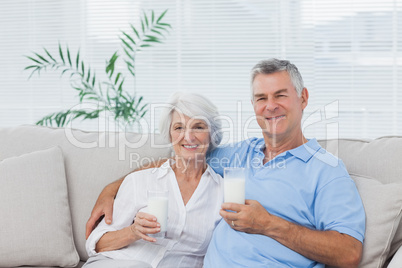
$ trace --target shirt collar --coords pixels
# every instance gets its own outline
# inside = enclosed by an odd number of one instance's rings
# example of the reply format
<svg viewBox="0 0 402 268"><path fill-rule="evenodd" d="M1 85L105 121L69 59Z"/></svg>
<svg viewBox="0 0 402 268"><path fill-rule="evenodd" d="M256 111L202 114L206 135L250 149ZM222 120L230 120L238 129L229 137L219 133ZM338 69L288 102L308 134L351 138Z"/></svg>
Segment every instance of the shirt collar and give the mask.
<svg viewBox="0 0 402 268"><path fill-rule="evenodd" d="M309 140L305 143L300 146L288 151L289 153L302 160L305 162L308 162L321 147L318 143L316 139L315 138Z"/></svg>
<svg viewBox="0 0 402 268"><path fill-rule="evenodd" d="M161 165L160 168L157 169L157 179L160 179L170 172L174 172L172 168L171 167L175 162L175 160L173 159L169 159ZM220 178L218 174L207 164L207 168L203 175L203 176L209 174L216 183L219 183Z"/></svg>
<svg viewBox="0 0 402 268"><path fill-rule="evenodd" d="M157 167L157 179L161 179L162 178L167 174L170 172L174 172L173 171L171 167L171 164L175 163L173 159L169 159L163 163L158 169Z"/></svg>
<svg viewBox="0 0 402 268"><path fill-rule="evenodd" d="M288 153L300 159L305 162L308 162L311 158L317 151L321 149L321 147L315 138L308 140L308 142L301 145L300 146L290 150L284 152L276 156L284 156ZM259 152L263 152L265 148L265 143L263 138L256 140L252 146L254 147L254 151Z"/></svg>
<svg viewBox="0 0 402 268"><path fill-rule="evenodd" d="M218 175L207 163L207 168L205 172L204 173L205 175L209 173L209 174L216 183L219 183L220 179L220 175Z"/></svg>
<svg viewBox="0 0 402 268"><path fill-rule="evenodd" d="M251 141L250 145L253 147L255 152L262 152L262 154L264 150L266 146L265 147L265 142L263 138L261 138Z"/></svg>

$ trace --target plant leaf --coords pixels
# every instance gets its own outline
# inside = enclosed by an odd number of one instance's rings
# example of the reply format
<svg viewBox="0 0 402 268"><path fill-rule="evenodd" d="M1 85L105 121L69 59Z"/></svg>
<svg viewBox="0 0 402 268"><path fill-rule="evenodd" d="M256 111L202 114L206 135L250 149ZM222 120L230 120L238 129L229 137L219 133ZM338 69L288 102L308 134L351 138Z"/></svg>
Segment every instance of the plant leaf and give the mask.
<svg viewBox="0 0 402 268"><path fill-rule="evenodd" d="M37 53L34 53L38 58L47 63L49 63L46 59Z"/></svg>
<svg viewBox="0 0 402 268"><path fill-rule="evenodd" d="M168 10L167 8L159 17L157 20L157 22L158 24L160 20L164 17Z"/></svg>
<svg viewBox="0 0 402 268"><path fill-rule="evenodd" d="M158 39L158 38L154 36L147 35L145 36L149 39L145 39L144 42L153 42L162 43L162 41Z"/></svg>
<svg viewBox="0 0 402 268"><path fill-rule="evenodd" d="M125 48L123 49L126 54L129 58L134 60L134 56L132 56Z"/></svg>
<svg viewBox="0 0 402 268"><path fill-rule="evenodd" d="M118 58L117 51L112 55L112 56L108 62L107 61L106 69L106 73L109 74L109 79L113 75L115 66L115 63Z"/></svg>
<svg viewBox="0 0 402 268"><path fill-rule="evenodd" d="M63 76L65 72L69 71L69 69L64 69L61 74L61 76Z"/></svg>
<svg viewBox="0 0 402 268"><path fill-rule="evenodd" d="M117 84L118 81L121 75L120 71L117 75L114 83Z"/></svg>
<svg viewBox="0 0 402 268"><path fill-rule="evenodd" d="M72 64L70 54L69 48L67 46L67 54L69 63L72 68Z"/></svg>
<svg viewBox="0 0 402 268"><path fill-rule="evenodd" d="M65 65L65 62L62 50L61 44L59 42L59 53L60 57L62 60Z"/></svg>
<svg viewBox="0 0 402 268"><path fill-rule="evenodd" d="M118 92L121 93L123 89L123 87L124 79L123 79L118 88Z"/></svg>
<svg viewBox="0 0 402 268"><path fill-rule="evenodd" d="M137 110L139 105L141 102L143 98L143 96L141 96L138 100L138 101L135 107L135 110Z"/></svg>
<svg viewBox="0 0 402 268"><path fill-rule="evenodd" d="M86 82L89 82L89 80L91 76L91 71L89 68L88 70Z"/></svg>
<svg viewBox="0 0 402 268"><path fill-rule="evenodd" d="M140 37L137 31L134 26L130 24L130 25L132 29L136 35L139 40L140 38Z"/></svg>
<svg viewBox="0 0 402 268"><path fill-rule="evenodd" d="M38 68L38 66L36 65L32 65L25 67L24 70L27 70L33 68Z"/></svg>
<svg viewBox="0 0 402 268"><path fill-rule="evenodd" d="M158 25L165 26L167 27L172 28L170 24L166 23L158 23Z"/></svg>
<svg viewBox="0 0 402 268"><path fill-rule="evenodd" d="M159 40L145 39L144 42L150 42L161 43L163 42Z"/></svg>
<svg viewBox="0 0 402 268"><path fill-rule="evenodd" d="M164 35L160 32L154 29L151 30L151 31L160 35L162 36Z"/></svg>
<svg viewBox="0 0 402 268"><path fill-rule="evenodd" d="M39 61L31 57L27 56L26 55L27 58L41 65L43 64Z"/></svg>
<svg viewBox="0 0 402 268"><path fill-rule="evenodd" d="M155 28L166 31L168 34L169 32L170 31L165 28L167 27L164 27L156 25L156 26L153 27Z"/></svg>
<svg viewBox="0 0 402 268"><path fill-rule="evenodd" d="M146 13L144 11L143 14L147 28L148 30L149 26L149 25Z"/></svg>
<svg viewBox="0 0 402 268"><path fill-rule="evenodd" d="M150 35L145 35L145 37L147 37L149 39L154 40L158 40L158 38L154 36Z"/></svg>
<svg viewBox="0 0 402 268"><path fill-rule="evenodd" d="M76 68L78 71L79 67L79 62L80 54L80 50L78 50L76 60Z"/></svg>
<svg viewBox="0 0 402 268"><path fill-rule="evenodd" d="M85 68L83 60L81 63L81 70L82 68L81 73L84 74L85 72Z"/></svg>
<svg viewBox="0 0 402 268"><path fill-rule="evenodd" d="M121 32L135 45L136 45L136 43L132 37L126 33L125 32Z"/></svg>
<svg viewBox="0 0 402 268"><path fill-rule="evenodd" d="M143 111L148 105L149 104L147 104L143 105L140 109L139 112Z"/></svg>
<svg viewBox="0 0 402 268"><path fill-rule="evenodd" d="M54 113L50 114L45 116L34 124L38 125L44 125L51 126L52 124L52 118L54 115Z"/></svg>
<svg viewBox="0 0 402 268"><path fill-rule="evenodd" d="M125 61L128 66L134 68L135 68L131 62L127 61Z"/></svg>
<svg viewBox="0 0 402 268"><path fill-rule="evenodd" d="M134 51L134 49L122 38L119 39L124 43L124 45L132 51Z"/></svg>
<svg viewBox="0 0 402 268"><path fill-rule="evenodd" d="M29 79L33 76L35 72L38 72L38 75L40 75L40 68L38 67L34 70L33 70L28 78Z"/></svg>
<svg viewBox="0 0 402 268"><path fill-rule="evenodd" d="M129 72L131 73L134 78L135 76L135 68L130 62L126 61L128 68Z"/></svg>
<svg viewBox="0 0 402 268"><path fill-rule="evenodd" d="M48 49L47 51L45 47L44 50L51 60L56 63L57 62L51 55L48 51Z"/></svg>

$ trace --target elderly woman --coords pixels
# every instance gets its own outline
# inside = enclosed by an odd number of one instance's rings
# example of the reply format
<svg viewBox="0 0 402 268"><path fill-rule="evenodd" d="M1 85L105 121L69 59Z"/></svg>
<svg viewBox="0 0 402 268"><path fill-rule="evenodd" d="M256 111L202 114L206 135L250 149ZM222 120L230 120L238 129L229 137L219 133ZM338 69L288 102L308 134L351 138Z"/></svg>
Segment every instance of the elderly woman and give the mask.
<svg viewBox="0 0 402 268"><path fill-rule="evenodd" d="M222 178L209 167L206 162L206 154L220 143L222 136L220 123L217 119L219 114L216 107L207 99L197 94L181 93L175 93L168 104L168 110L161 119L160 129L162 134L166 135L170 140L175 154L174 158L167 161L159 168L140 171L128 175L124 180L116 197L113 212L113 224L107 225L103 220L91 234L88 239L86 245L87 251L90 257L83 267L87 268L140 267L202 267L205 254L214 229L220 218L219 211L223 199ZM168 203L168 219L166 237L157 239L151 236L160 232L160 225L155 216L147 213L147 190L157 190L166 188L169 192Z"/></svg>

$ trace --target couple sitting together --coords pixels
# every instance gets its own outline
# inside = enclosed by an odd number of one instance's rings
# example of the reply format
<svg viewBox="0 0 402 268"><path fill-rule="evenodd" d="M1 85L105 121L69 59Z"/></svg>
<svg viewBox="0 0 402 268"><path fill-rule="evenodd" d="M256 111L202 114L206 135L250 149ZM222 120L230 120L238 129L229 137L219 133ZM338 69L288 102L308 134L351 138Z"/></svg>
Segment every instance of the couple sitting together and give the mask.
<svg viewBox="0 0 402 268"><path fill-rule="evenodd" d="M87 225L87 250L90 257L83 268L144 267L322 267L328 265L339 267L357 267L361 259L365 227L365 214L361 200L355 185L342 162L324 150L315 139L305 139L301 129L302 112L307 105L309 96L297 67L286 60L269 59L259 62L251 71L252 103L258 123L262 130L263 138L253 138L230 145L218 147L222 138L221 125L217 108L206 98L197 94L175 93L169 102L169 109L161 119L160 130L171 142L175 156L157 167L132 173L124 178L107 186L100 195ZM246 168L246 204L223 203L223 168L236 166ZM169 190L168 217L166 237L155 239L154 234L160 233L160 224L155 216L147 212L147 190L165 189ZM279 159L284 163L281 168L271 163ZM95 227L101 216L106 217Z"/></svg>

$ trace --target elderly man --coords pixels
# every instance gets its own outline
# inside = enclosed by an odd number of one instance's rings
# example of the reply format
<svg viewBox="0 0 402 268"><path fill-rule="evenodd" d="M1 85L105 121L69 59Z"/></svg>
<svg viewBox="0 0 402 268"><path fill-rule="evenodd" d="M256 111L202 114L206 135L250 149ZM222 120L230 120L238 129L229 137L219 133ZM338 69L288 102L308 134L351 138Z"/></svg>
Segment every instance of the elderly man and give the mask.
<svg viewBox="0 0 402 268"><path fill-rule="evenodd" d="M362 203L354 183L348 174L342 162L321 148L315 139L306 139L302 133L301 122L303 111L307 105L309 96L307 89L303 85L303 80L296 66L285 60L272 59L259 62L252 70L251 90L252 94L252 102L258 123L262 130L263 139L254 138L214 150L209 157L209 163L217 173L222 174L224 166L237 166L248 168L246 183L246 204L223 203L221 213L223 219L216 228L204 261L204 267L324 267L324 264L340 267L356 267L360 261L365 230L365 215ZM95 222L103 213L106 217L106 221L111 220L111 203L120 183L119 180L106 188L99 198L87 226L87 235L91 230Z"/></svg>
<svg viewBox="0 0 402 268"><path fill-rule="evenodd" d="M323 150L315 139L307 140L302 133L301 126L302 113L307 105L309 95L299 72L295 66L287 61L273 59L261 62L252 69L252 102L258 123L263 133L263 139L250 139L212 152L210 159L230 159L219 163L247 167L249 171L246 182L246 205L227 203L222 204L221 215L225 221L221 221L216 228L204 262L204 267L321 267L325 264L342 267L356 267L360 261L365 228L365 215L361 200L354 183L348 174L342 162ZM222 173L223 164L212 166L218 173ZM241 163L235 163L237 159L241 159Z"/></svg>

